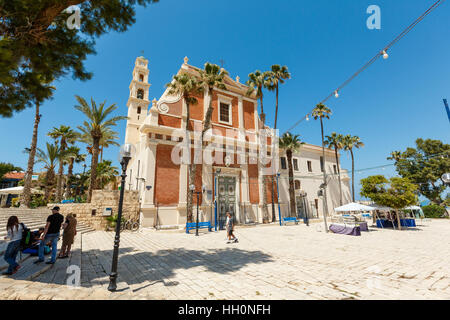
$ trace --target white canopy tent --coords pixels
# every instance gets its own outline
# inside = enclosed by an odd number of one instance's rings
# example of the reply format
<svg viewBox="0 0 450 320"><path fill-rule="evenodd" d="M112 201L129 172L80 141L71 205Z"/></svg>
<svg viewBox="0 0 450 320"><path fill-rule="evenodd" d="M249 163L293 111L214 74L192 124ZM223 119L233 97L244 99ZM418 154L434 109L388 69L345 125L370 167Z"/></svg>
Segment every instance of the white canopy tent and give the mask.
<svg viewBox="0 0 450 320"><path fill-rule="evenodd" d="M24 188L23 186L20 186L16 187L8 188L4 189L0 189L0 194L11 194L18 195L23 193ZM43 192L39 190L33 189L31 189L31 192L34 193L43 194Z"/></svg>
<svg viewBox="0 0 450 320"><path fill-rule="evenodd" d="M334 209L337 212L360 212L371 211L375 210L373 207L364 205L357 203L350 203L345 205Z"/></svg>

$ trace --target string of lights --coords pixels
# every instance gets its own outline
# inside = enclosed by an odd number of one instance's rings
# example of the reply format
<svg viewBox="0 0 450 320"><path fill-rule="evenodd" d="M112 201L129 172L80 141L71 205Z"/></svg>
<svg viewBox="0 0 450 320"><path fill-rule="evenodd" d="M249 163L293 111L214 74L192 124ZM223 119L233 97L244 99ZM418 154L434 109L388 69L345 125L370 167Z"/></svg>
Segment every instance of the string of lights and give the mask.
<svg viewBox="0 0 450 320"><path fill-rule="evenodd" d="M364 71L382 56L384 59L388 59L389 57L388 51L397 43L411 31L418 24L427 16L433 11L439 7L445 0L438 0L427 10L418 18L405 29L393 40L365 64L359 69L349 78L342 83L320 102L323 104L333 97L338 98L341 91L344 88L351 82L360 74ZM305 120L309 121L310 113L311 115L314 108L311 111L289 128L286 132L290 132Z"/></svg>

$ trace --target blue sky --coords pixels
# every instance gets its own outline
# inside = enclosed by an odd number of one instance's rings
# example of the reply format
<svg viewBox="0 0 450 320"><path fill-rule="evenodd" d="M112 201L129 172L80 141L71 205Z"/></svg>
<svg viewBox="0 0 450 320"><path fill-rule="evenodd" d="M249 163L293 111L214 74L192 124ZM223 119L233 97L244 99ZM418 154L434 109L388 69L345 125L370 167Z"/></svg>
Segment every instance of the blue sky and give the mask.
<svg viewBox="0 0 450 320"><path fill-rule="evenodd" d="M161 0L158 4L138 9L136 23L125 33L111 33L98 39L96 47L97 54L88 58L86 68L94 73L94 78L86 82L74 81L70 76L55 83L57 89L54 99L43 104L38 145L42 147L49 138L45 135L52 127L64 124L75 127L83 121L81 114L73 108L76 94L119 106L117 114L127 115L126 104L134 61L143 52L149 60L151 89L150 97L160 98L166 84L177 71L186 55L190 58L189 63L201 67L207 61L219 64L224 59L224 66L233 78L239 74L242 82L247 81L247 75L257 69L268 70L272 64L288 65L293 78L280 88L279 129L285 131L380 50L435 1L385 0L307 0L298 1L230 0L226 1L196 0ZM366 146L356 152L356 170L390 163L386 159L390 152L412 146L418 137L437 139L449 143L450 127L441 98L450 98L450 18L450 2L445 3L423 21L391 50L389 60L379 60L341 92L339 98L329 100L327 104L333 111L333 117L325 123L326 133L336 132L360 136ZM21 151L30 144L33 120L33 109L28 109L9 119L0 119L0 161L13 163L24 168L28 159ZM294 131L309 143L320 144L320 124L316 121L304 121ZM366 8L373 3L381 7L382 30L368 30ZM273 94L266 93L265 104L268 125L273 124L275 99ZM368 171L356 175L357 181L366 176L376 174L394 175L395 171L391 168ZM118 148L109 148L103 158L116 161ZM343 154L343 167L351 169L351 160L347 154ZM117 128L123 143L125 133L125 121Z"/></svg>

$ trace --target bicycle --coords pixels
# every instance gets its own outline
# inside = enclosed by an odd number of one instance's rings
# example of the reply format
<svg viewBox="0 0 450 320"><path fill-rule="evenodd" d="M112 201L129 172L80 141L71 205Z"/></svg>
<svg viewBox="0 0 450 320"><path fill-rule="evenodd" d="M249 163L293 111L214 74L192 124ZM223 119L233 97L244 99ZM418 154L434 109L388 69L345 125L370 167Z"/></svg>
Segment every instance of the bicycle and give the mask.
<svg viewBox="0 0 450 320"><path fill-rule="evenodd" d="M133 219L130 219L125 222L126 223L121 224L121 227L122 231L127 230L133 231L134 232L138 230L140 226L139 222Z"/></svg>

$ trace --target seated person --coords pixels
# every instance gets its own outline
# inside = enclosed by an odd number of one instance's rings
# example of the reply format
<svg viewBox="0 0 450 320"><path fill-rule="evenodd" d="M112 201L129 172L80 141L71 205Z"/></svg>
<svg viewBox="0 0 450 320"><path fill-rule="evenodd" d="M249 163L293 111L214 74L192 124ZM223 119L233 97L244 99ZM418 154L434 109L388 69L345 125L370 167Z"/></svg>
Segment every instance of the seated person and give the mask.
<svg viewBox="0 0 450 320"><path fill-rule="evenodd" d="M39 243L41 241L37 240L34 240L30 247L27 248L22 251L22 252L26 254L30 254L32 256L36 256L38 255ZM33 232L33 239L39 239L44 231L44 230L43 226L36 231ZM46 254L50 253L50 245L48 244L47 243L44 247L44 254Z"/></svg>

